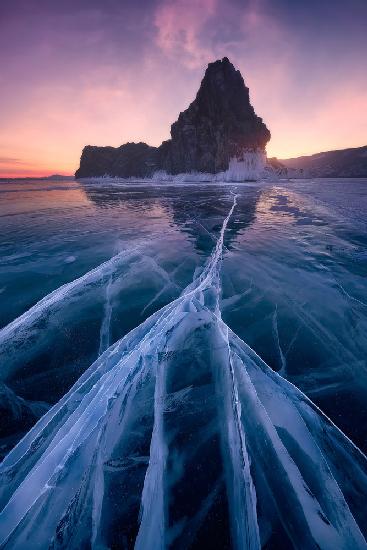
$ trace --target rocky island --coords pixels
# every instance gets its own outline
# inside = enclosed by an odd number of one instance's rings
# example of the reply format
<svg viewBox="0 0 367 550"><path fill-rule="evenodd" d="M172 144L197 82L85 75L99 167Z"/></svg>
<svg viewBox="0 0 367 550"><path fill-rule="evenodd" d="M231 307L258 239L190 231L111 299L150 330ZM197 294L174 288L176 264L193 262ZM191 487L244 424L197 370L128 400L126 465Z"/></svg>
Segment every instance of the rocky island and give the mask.
<svg viewBox="0 0 367 550"><path fill-rule="evenodd" d="M143 143L127 143L118 147L102 147L89 145L83 148L79 169L75 173L76 178L102 177L106 175L121 178L152 178L156 173L159 177L174 176L181 174L194 174L211 179L219 179L237 181L256 178L263 168L266 160L265 147L270 138L270 132L261 118L257 116L250 102L248 90L241 74L226 57L209 64L195 99L171 126L171 139L165 141L158 147L153 147Z"/></svg>

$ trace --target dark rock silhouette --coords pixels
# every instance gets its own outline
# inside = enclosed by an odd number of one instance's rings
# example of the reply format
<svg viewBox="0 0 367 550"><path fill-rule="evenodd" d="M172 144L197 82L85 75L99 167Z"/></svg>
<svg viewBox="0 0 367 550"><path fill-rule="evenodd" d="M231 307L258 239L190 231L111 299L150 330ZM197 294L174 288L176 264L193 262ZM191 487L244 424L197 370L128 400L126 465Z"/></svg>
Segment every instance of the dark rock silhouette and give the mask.
<svg viewBox="0 0 367 550"><path fill-rule="evenodd" d="M88 146L84 147L81 158L80 166L75 175L78 178L93 176L102 176L106 174L111 176L148 178L159 166L158 160L159 154L158 148L152 147L142 142L139 143L127 143L117 148L111 147Z"/></svg>
<svg viewBox="0 0 367 550"><path fill-rule="evenodd" d="M128 143L117 148L109 147L86 146L82 153L80 167L75 174L77 178L106 175L124 177L150 177L156 170L163 170L170 174L175 174L195 171L202 172L217 173L227 169L231 158L238 157L246 150L264 151L271 134L263 122L255 113L249 99L249 92L240 73L226 57L209 64L195 99L185 111L180 113L178 119L171 127L171 139L164 142L159 148L151 147L144 143Z"/></svg>
<svg viewBox="0 0 367 550"><path fill-rule="evenodd" d="M209 64L196 97L187 109L179 115L178 119L171 127L171 140L163 143L161 147L164 167L168 173L176 173L194 171L216 173L227 169L230 158L241 155L244 150L251 149L264 149L270 138L270 133L261 118L257 117L249 99L249 92L239 71L238 72L226 57L222 60Z"/></svg>

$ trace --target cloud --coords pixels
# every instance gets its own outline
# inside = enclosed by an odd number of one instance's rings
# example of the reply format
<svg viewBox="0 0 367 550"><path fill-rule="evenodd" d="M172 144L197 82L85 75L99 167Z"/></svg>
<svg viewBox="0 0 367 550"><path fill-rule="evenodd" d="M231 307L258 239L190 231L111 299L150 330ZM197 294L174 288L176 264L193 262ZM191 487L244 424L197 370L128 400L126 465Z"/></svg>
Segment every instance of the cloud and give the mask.
<svg viewBox="0 0 367 550"><path fill-rule="evenodd" d="M156 43L161 50L167 55L173 58L179 58L184 64L190 68L194 68L200 66L205 63L213 57L213 52L209 45L205 43L205 36L202 32L205 26L215 17L218 2L215 0L203 0L198 2L197 0L165 0L157 7L154 18L154 24L157 30Z"/></svg>
<svg viewBox="0 0 367 550"><path fill-rule="evenodd" d="M0 157L0 164L22 165L27 163L22 161L22 160L18 158L6 157Z"/></svg>

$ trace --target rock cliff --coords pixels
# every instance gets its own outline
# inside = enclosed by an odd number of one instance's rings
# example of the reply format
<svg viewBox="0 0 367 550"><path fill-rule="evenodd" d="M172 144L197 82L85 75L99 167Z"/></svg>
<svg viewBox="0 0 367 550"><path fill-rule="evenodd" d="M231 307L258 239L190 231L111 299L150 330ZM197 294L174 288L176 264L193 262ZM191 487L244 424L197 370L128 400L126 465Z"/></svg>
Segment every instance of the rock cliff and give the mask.
<svg viewBox="0 0 367 550"><path fill-rule="evenodd" d="M84 147L81 158L80 166L75 175L77 178L90 177L98 177L107 174L111 176L117 176L126 178L133 177L145 178L151 176L153 172L159 168L159 164L158 160L159 154L158 148L153 147L141 142L139 143L128 143L116 148L108 146L103 147L88 145Z"/></svg>
<svg viewBox="0 0 367 550"><path fill-rule="evenodd" d="M194 171L216 173L228 169L230 159L241 155L244 150L251 149L264 149L270 138L270 133L261 118L257 117L249 99L249 92L239 71L237 71L227 58L209 64L195 99L187 109L179 115L178 119L171 127L171 140L162 144L162 156L164 169L169 173L176 173Z"/></svg>
<svg viewBox="0 0 367 550"><path fill-rule="evenodd" d="M270 133L263 121L255 113L249 99L249 92L239 71L235 69L227 57L209 64L195 99L185 111L181 112L177 121L171 125L171 139L164 142L157 148L151 147L144 143L128 143L117 148L109 147L86 146L83 151L79 168L76 173L77 178L108 175L125 178L134 177L149 177L159 170L165 171L169 174L175 174L193 172L217 173L227 170L231 159L241 159L244 152L252 151L263 152L270 137Z"/></svg>

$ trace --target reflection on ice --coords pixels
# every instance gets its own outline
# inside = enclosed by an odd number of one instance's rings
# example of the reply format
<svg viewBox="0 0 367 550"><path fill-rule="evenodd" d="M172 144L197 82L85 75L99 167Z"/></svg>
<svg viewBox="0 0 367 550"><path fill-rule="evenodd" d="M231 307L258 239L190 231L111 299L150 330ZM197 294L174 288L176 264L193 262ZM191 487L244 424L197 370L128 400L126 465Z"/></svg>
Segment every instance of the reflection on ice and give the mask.
<svg viewBox="0 0 367 550"><path fill-rule="evenodd" d="M220 305L221 284L220 269L225 231L236 206L236 196L206 267L180 295L106 350L81 377L69 392L53 407L9 454L0 467L0 545L10 548L120 548L155 549L188 547L255 549L263 547L341 549L366 549L365 498L367 491L367 461L363 454L295 387L269 368L222 320ZM111 298L109 292L106 298L105 323L101 330L101 351L107 345ZM275 310L272 323L284 371L285 357L279 343L277 314Z"/></svg>

